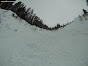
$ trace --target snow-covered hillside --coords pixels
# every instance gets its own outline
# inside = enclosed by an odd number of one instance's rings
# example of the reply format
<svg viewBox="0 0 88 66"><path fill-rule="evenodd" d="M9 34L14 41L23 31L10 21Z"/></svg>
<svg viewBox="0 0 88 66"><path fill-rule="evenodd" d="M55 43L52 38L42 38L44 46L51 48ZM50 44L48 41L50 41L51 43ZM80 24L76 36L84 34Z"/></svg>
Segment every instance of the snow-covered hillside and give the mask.
<svg viewBox="0 0 88 66"><path fill-rule="evenodd" d="M88 66L88 16L83 17L79 17L74 20L73 23L62 29L62 28L56 31L48 31L41 29L35 27L30 25L23 20L21 20L18 18L16 18L12 17L12 13L13 12L0 9L0 20L1 18L0 25L0 66Z"/></svg>
<svg viewBox="0 0 88 66"><path fill-rule="evenodd" d="M45 24L51 27L55 26L57 23L62 24L66 24L66 23L71 21L75 19L74 18L78 16L80 14L81 15L82 14L82 10L83 8L87 10L88 10L88 6L87 5L86 0L15 0L17 1L21 1L25 4L27 8L32 7L30 8L34 9L34 13L36 13L36 15L40 17L44 22Z"/></svg>

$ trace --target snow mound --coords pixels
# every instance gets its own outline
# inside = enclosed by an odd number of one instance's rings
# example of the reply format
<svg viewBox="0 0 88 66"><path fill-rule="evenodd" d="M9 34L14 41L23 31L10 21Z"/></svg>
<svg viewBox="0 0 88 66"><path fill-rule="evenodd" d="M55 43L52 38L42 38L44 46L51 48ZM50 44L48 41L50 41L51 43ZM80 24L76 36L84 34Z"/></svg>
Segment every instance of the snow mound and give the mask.
<svg viewBox="0 0 88 66"><path fill-rule="evenodd" d="M12 13L13 12L0 9L0 20L1 18L0 25L0 66L88 66L88 16L80 16L73 21L73 23L62 29L60 29L56 31L47 31L42 29L42 30L33 26L30 25L23 20L21 20L18 18L16 18L12 17Z"/></svg>

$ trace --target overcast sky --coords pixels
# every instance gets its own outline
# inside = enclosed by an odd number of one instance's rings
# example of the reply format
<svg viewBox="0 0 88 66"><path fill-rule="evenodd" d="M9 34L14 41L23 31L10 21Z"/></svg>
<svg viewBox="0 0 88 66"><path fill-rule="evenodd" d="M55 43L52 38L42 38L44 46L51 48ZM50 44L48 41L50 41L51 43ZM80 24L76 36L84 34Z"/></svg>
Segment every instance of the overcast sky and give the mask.
<svg viewBox="0 0 88 66"><path fill-rule="evenodd" d="M34 13L36 13L44 22L46 24L49 26L51 26L51 27L56 25L57 23L62 24L64 24L71 21L79 15L83 14L82 13L82 9L85 8L83 9L88 9L87 5L86 4L86 0L17 0L20 1L24 2L27 6L28 7L32 7L34 9Z"/></svg>

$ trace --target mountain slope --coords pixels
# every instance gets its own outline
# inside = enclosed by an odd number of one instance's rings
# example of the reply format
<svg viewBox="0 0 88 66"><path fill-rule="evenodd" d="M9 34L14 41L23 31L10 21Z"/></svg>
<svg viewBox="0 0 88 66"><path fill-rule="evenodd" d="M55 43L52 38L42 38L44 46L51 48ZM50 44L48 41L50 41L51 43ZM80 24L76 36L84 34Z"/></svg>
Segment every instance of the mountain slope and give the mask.
<svg viewBox="0 0 88 66"><path fill-rule="evenodd" d="M34 11L38 17L40 17L43 21L44 23L50 27L53 27L57 24L62 24L60 25L66 24L66 23L71 21L75 19L74 18L78 16L80 14L81 16L83 12L82 11L83 8L87 10L88 12L88 7L86 1L87 0L51 0L53 1L49 0L15 0L18 1L23 1L21 2L25 4L27 8L32 7L30 8L34 9Z"/></svg>
<svg viewBox="0 0 88 66"><path fill-rule="evenodd" d="M88 33L88 16L83 17L83 16L76 18L73 22L73 23L62 29L60 29L56 31L48 31L41 29L35 27L30 25L23 20L21 20L18 18L16 18L12 17L12 13L13 12L0 9L0 15L1 19L0 28L0 66L88 66Z"/></svg>

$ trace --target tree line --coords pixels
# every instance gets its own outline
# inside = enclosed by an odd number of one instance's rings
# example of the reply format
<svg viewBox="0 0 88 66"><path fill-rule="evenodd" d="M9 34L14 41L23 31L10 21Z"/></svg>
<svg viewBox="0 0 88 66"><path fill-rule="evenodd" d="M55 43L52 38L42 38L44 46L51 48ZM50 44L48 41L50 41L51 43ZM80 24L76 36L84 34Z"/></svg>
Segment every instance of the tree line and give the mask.
<svg viewBox="0 0 88 66"><path fill-rule="evenodd" d="M20 2L18 2L13 5L12 4L11 2L8 6L9 7L4 7L3 5L4 10L6 8L8 10L10 10L17 14L21 19L23 19L30 24L43 29L50 30L56 30L60 28L67 26L65 25L63 25L63 26L59 24L58 23L55 27L51 27L53 28L47 26L47 25L44 24L42 19L39 18L41 17L39 17L35 14L33 9L31 7L27 9L26 10L26 6L24 4L24 2L23 4L20 0ZM14 16L14 15L13 14L13 16Z"/></svg>

